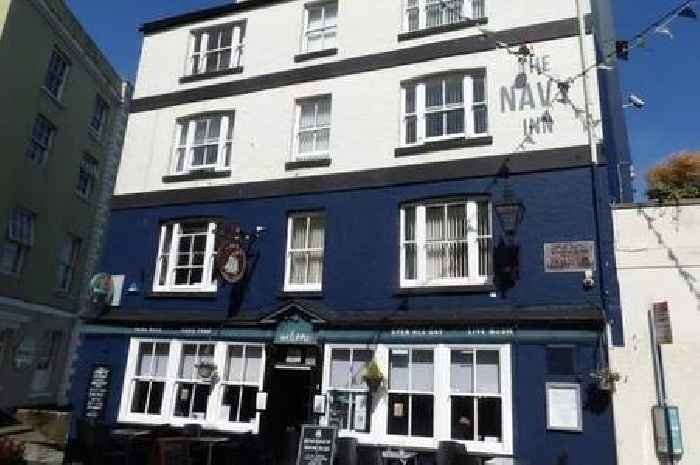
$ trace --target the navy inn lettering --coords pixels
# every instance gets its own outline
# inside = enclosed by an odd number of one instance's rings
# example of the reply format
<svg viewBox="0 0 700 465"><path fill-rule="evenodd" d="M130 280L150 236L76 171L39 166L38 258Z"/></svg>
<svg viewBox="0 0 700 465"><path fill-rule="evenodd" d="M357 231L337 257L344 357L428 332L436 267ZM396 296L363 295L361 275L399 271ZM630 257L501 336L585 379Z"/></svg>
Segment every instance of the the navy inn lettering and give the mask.
<svg viewBox="0 0 700 465"><path fill-rule="evenodd" d="M585 7L583 32L573 9L542 0L522 4L500 0L304 2L300 0L249 0L145 24L141 63L100 271L123 278L124 287L106 306L95 306L85 316L70 397L76 412L99 409L100 421L110 426L186 431L194 423L210 434L234 438L247 453L246 464L330 463L373 464L401 449L421 465L438 465L450 450L516 464L615 465L611 396L589 374L607 367L607 348L619 342L623 331L614 273L609 204L629 200L628 151L615 72L589 76L589 103L580 79L562 96L555 79L580 73L579 39L588 62L611 36L608 0L595 0ZM581 419L574 429L547 419L548 385L582 393L582 402L564 417ZM585 244L584 260L552 270L545 244ZM88 397L94 368L109 366L109 395ZM527 61L508 51L523 40L536 52ZM583 125L579 109L588 107L598 125ZM220 448L214 459L231 460Z"/></svg>

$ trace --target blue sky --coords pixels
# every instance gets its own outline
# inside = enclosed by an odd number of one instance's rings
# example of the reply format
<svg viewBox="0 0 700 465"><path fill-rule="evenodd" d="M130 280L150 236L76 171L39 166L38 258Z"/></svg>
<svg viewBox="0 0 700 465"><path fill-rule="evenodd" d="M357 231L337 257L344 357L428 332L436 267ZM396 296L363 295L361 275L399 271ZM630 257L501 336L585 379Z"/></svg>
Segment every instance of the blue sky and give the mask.
<svg viewBox="0 0 700 465"><path fill-rule="evenodd" d="M620 64L623 95L633 93L644 98L646 105L643 111L627 110L627 122L633 158L637 175L637 199L644 199L644 176L647 170L668 154L684 150L700 149L700 95L697 82L700 75L700 21L679 18L671 27L675 39L658 35L652 36L647 48L634 50L628 62ZM124 78L134 80L139 57L141 38L137 28L145 21L229 2L221 0L122 0L116 5L106 8L106 2L91 0L67 0L68 4L97 43ZM618 38L629 38L677 4L677 0L612 0L615 11Z"/></svg>

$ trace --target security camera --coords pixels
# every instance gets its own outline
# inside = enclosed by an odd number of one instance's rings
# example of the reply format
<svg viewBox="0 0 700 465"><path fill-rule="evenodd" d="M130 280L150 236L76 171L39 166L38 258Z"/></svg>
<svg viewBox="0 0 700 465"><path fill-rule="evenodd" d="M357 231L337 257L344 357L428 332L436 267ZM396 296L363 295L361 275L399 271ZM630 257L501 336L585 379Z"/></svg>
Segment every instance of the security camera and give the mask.
<svg viewBox="0 0 700 465"><path fill-rule="evenodd" d="M595 285L595 279L593 275L593 271L591 270L586 270L585 273L583 281L583 287L585 290L589 290L593 288Z"/></svg>
<svg viewBox="0 0 700 465"><path fill-rule="evenodd" d="M645 101L641 98L633 94L629 94L631 95L628 98L628 104L624 105L625 109L626 108L632 107L636 109L640 109L644 108L645 104Z"/></svg>

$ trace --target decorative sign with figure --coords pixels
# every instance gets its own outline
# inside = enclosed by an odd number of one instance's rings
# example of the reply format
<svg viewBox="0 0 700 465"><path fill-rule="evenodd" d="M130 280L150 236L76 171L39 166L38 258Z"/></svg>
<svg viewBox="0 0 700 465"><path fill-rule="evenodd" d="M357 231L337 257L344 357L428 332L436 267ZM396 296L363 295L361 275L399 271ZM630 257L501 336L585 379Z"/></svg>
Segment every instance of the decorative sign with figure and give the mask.
<svg viewBox="0 0 700 465"><path fill-rule="evenodd" d="M222 233L217 231L217 241L215 267L222 279L229 283L234 284L243 280L247 270L247 250L257 237L257 234L249 234L242 231L239 225L235 224L224 225Z"/></svg>

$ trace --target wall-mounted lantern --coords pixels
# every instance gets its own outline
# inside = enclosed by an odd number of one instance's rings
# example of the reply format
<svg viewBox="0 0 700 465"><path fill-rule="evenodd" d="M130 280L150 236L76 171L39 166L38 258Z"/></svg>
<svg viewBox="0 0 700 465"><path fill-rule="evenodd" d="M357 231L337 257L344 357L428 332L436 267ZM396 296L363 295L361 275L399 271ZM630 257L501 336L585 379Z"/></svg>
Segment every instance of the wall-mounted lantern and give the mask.
<svg viewBox="0 0 700 465"><path fill-rule="evenodd" d="M525 211L524 205L515 195L506 178L506 182L502 199L494 203L494 208L500 224L507 238L512 242L524 217Z"/></svg>

